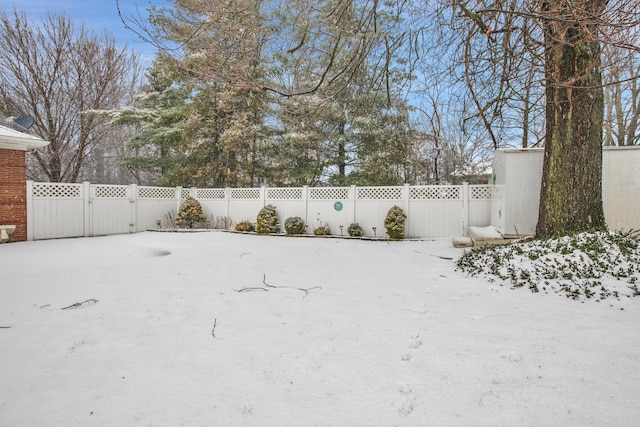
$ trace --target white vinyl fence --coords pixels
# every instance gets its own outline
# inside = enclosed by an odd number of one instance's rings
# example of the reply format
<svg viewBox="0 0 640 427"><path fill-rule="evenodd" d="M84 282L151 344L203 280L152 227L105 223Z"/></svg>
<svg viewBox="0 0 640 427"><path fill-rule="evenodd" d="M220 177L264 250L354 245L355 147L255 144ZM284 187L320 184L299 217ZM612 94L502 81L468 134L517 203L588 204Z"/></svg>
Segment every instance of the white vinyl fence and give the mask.
<svg viewBox="0 0 640 427"><path fill-rule="evenodd" d="M300 216L308 226L308 234L320 225L329 225L334 235L347 235L347 227L355 221L362 226L365 236L386 237L384 220L389 209L396 204L408 214L405 233L407 238L429 238L465 236L468 226L486 226L490 224L491 187L487 185L475 185L363 187L228 188L175 188L123 185L44 183L28 181L27 188L28 239L32 240L131 233L170 226L170 218L174 218L183 199L189 195L200 202L209 221L206 225L213 227L227 219L233 224L245 220L255 223L259 209L268 204L275 206L282 225L288 217Z"/></svg>

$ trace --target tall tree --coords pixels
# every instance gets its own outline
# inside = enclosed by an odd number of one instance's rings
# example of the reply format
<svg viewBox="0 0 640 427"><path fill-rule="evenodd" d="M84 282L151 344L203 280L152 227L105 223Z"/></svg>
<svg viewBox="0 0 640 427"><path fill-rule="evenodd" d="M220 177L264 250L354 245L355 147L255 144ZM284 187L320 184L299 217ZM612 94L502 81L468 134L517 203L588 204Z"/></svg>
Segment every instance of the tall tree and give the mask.
<svg viewBox="0 0 640 427"><path fill-rule="evenodd" d="M49 14L41 23L30 21L25 13L15 10L12 16L0 12L0 103L6 115L14 115L18 112L33 115L35 119L34 132L42 138L51 142L48 146L33 153L35 168L29 171L32 179L46 179L53 182L74 182L79 178L87 155L105 139L108 130L104 119L84 112L114 107L133 92L139 78L138 57L126 47L119 48L112 35L106 33L100 37L85 30L84 26L76 27L71 19L63 15Z"/></svg>
<svg viewBox="0 0 640 427"><path fill-rule="evenodd" d="M526 21L532 35L542 33L542 38L531 45L533 57L541 56L544 72L545 96L545 150L537 235L541 237L605 228L601 185L604 99L601 72L601 43L634 48L630 43L619 38L619 28L638 27L637 2L621 1L608 5L607 0L556 0L513 2L504 0L490 1L479 1L455 3L460 16L479 30L478 35L490 45L501 46L500 41L523 28ZM520 25L514 25L511 16L518 16ZM504 56L514 55L512 50L502 50ZM539 27L539 33L530 29L534 26ZM485 61L484 66L492 66Z"/></svg>
<svg viewBox="0 0 640 427"><path fill-rule="evenodd" d="M542 184L538 222L535 233L540 237L549 237L559 234L567 234L593 229L605 229L605 224L602 197L602 150L604 99L601 72L601 48L598 29L600 19L604 16L607 0L549 0L542 3L545 58L546 108L546 129Z"/></svg>

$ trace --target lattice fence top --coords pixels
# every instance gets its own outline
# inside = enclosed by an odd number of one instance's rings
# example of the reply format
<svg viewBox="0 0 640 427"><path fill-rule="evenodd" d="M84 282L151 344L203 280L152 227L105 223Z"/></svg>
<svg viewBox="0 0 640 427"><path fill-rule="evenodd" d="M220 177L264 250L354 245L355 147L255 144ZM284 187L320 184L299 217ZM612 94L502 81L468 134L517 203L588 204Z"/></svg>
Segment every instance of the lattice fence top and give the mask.
<svg viewBox="0 0 640 427"><path fill-rule="evenodd" d="M191 189L186 188L182 188L184 189L181 189L181 198L184 199L188 197L191 197Z"/></svg>
<svg viewBox="0 0 640 427"><path fill-rule="evenodd" d="M491 187L488 185L480 185L478 186L470 186L470 199L482 199L486 200L487 199L491 199L492 194L491 191Z"/></svg>
<svg viewBox="0 0 640 427"><path fill-rule="evenodd" d="M403 187L363 187L361 188L357 188L357 200L401 200Z"/></svg>
<svg viewBox="0 0 640 427"><path fill-rule="evenodd" d="M51 183L33 183L33 197L50 198L77 198L81 197L81 190L82 184L73 184Z"/></svg>
<svg viewBox="0 0 640 427"><path fill-rule="evenodd" d="M410 199L415 200L461 200L462 192L460 186L422 186L420 187L410 187Z"/></svg>
<svg viewBox="0 0 640 427"><path fill-rule="evenodd" d="M138 187L138 198L161 199L176 199L176 188L156 187Z"/></svg>
<svg viewBox="0 0 640 427"><path fill-rule="evenodd" d="M231 189L231 199L260 200L260 188L240 188L238 189Z"/></svg>
<svg viewBox="0 0 640 427"><path fill-rule="evenodd" d="M319 188L309 188L309 200L349 200L349 188L329 187L321 187Z"/></svg>
<svg viewBox="0 0 640 427"><path fill-rule="evenodd" d="M127 186L95 186L95 198L127 198Z"/></svg>
<svg viewBox="0 0 640 427"><path fill-rule="evenodd" d="M302 188L268 188L266 198L272 200L302 200Z"/></svg>
<svg viewBox="0 0 640 427"><path fill-rule="evenodd" d="M196 189L196 199L201 199L220 200L224 200L226 197L225 189Z"/></svg>

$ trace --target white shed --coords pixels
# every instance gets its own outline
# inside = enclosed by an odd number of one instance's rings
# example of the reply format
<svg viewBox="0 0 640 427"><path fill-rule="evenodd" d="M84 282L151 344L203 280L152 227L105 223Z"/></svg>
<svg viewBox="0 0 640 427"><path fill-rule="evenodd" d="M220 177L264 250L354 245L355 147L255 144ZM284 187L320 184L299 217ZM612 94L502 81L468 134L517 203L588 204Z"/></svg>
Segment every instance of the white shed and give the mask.
<svg viewBox="0 0 640 427"><path fill-rule="evenodd" d="M492 167L492 178L491 223L503 236L512 237L534 235L537 222L544 151L541 147L534 149L501 149L496 151ZM605 217L608 227L612 230L620 230L640 229L640 146L628 147L603 147L603 201Z"/></svg>

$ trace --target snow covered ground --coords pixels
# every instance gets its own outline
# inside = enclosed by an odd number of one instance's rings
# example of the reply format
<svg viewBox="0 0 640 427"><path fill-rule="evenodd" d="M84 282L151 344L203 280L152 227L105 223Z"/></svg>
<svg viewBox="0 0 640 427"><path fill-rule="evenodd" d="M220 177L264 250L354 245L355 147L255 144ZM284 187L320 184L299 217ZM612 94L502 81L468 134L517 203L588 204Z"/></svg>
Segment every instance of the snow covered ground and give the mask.
<svg viewBox="0 0 640 427"><path fill-rule="evenodd" d="M381 242L324 238L287 238L213 232L209 233L150 233L105 237L16 243L0 245L0 426L552 426L636 426L640 417L640 298L575 301L553 293L532 293L524 288L514 290L455 270L455 260L463 253L448 241Z"/></svg>

